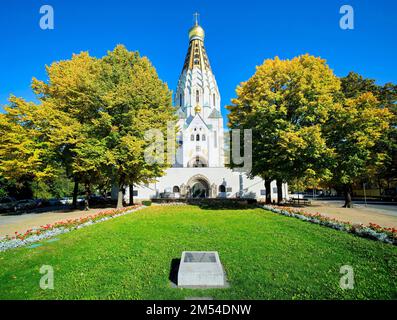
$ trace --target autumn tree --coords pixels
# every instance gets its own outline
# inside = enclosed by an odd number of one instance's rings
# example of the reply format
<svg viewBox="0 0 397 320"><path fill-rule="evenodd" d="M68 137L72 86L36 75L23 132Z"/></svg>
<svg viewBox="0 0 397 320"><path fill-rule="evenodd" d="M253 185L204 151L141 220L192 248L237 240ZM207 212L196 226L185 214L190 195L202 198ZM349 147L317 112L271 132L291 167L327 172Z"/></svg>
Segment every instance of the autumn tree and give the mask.
<svg viewBox="0 0 397 320"><path fill-rule="evenodd" d="M144 158L144 151L149 142L145 140L145 132L150 129L157 129L166 134L168 122L175 120L171 100L171 93L166 84L159 79L156 71L147 58L139 56L138 52L129 52L124 46L118 46L101 59L93 58L86 52L74 55L72 59L56 62L46 68L49 81L33 79L32 87L40 102L36 104L12 97L6 114L0 116L1 143L0 154L0 175L7 179L29 179L38 181L65 173L75 181L74 203L75 202L79 183L84 185L86 194L86 209L88 209L88 200L94 185L104 186L114 180L121 191L125 186L145 182L162 175L168 163L147 163ZM119 193L118 206L122 206L122 194Z"/></svg>
<svg viewBox="0 0 397 320"><path fill-rule="evenodd" d="M270 181L276 178L278 190L278 203L282 200L281 186L282 182L304 177L309 175L314 179L327 179L331 176L328 167L328 163L333 151L326 145L326 141L322 134L322 125L327 122L335 104L335 94L340 88L340 82L323 60L309 55L304 55L291 60L269 59L256 69L256 73L246 82L241 84L237 89L237 96L228 107L230 111L229 118L229 126L233 129L253 129L253 142L252 151L253 163L251 175L263 177L266 181L267 203L270 199Z"/></svg>
<svg viewBox="0 0 397 320"><path fill-rule="evenodd" d="M118 207L122 206L123 192L126 186L142 183L146 183L163 174L168 165L167 163L147 163L144 156L144 152L150 142L145 140L145 132L152 129L158 129L166 136L168 125L176 120L174 115L175 111L172 105L171 93L166 84L162 82L159 78L155 69L146 57L142 57L136 52L130 52L123 46L118 46L101 59L101 79L104 91L103 101L105 106L106 122L99 126L107 129L105 140L113 159L112 168L112 175L116 182L119 189L118 202Z"/></svg>
<svg viewBox="0 0 397 320"><path fill-rule="evenodd" d="M6 112L0 115L0 175L8 181L12 181L17 185L25 185L34 182L45 182L57 175L60 171L56 157L46 136L42 129L46 122L45 118L40 118L40 112L38 104L27 102L23 99L12 96L9 98L10 104L4 108Z"/></svg>
<svg viewBox="0 0 397 320"><path fill-rule="evenodd" d="M66 122L51 123L58 134L54 141L60 156L76 181L85 184L87 201L91 192L93 182L101 184L108 180L115 182L119 188L118 207L122 206L123 192L125 185L144 182L162 174L165 165L148 165L144 160L144 151L147 144L143 135L148 129L158 128L165 132L169 121L173 120L174 111L171 104L171 94L166 85L159 79L156 71L147 58L139 56L138 52L129 52L125 47L120 45L101 59L92 58L86 53L74 55L72 59L55 63L47 68L49 79L48 83L34 79L33 86L43 103L51 106L56 114L66 115Z"/></svg>
<svg viewBox="0 0 397 320"><path fill-rule="evenodd" d="M350 73L347 77L342 78L341 103L337 104L329 120L323 130L327 139L327 145L334 150L334 154L332 166L333 176L330 182L333 186L342 186L345 199L344 207L352 207L352 184L362 177L372 176L384 168L391 158L390 154L394 148L391 137L395 129L389 124L393 120L393 116L389 109L392 105L384 91L386 89L375 84L374 80L366 79L354 73Z"/></svg>
<svg viewBox="0 0 397 320"><path fill-rule="evenodd" d="M106 145L102 139L103 135L98 132L97 124L100 120L104 107L101 97L103 93L99 76L100 72L100 65L98 59L89 56L87 52L73 55L72 59L56 62L47 68L48 82L40 81L34 78L32 86L41 103L40 109L46 111L47 124L44 129L54 151L57 155L70 178L74 180L75 184L73 202L75 206L79 182L84 185L86 197L84 208L88 209L88 202L92 189L92 185L104 180L107 173L106 169L110 160Z"/></svg>

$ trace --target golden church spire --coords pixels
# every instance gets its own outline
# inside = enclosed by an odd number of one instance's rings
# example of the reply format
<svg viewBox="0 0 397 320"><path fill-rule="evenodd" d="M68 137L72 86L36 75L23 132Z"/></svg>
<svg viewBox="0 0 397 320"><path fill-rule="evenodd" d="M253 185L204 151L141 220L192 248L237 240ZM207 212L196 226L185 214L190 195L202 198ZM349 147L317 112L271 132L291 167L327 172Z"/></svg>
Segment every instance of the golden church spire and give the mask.
<svg viewBox="0 0 397 320"><path fill-rule="evenodd" d="M209 62L204 45L205 33L203 29L199 24L198 13L194 13L194 25L189 31L189 42L190 42L184 65L183 70L188 69L198 68L202 70L211 70Z"/></svg>
<svg viewBox="0 0 397 320"><path fill-rule="evenodd" d="M204 41L205 33L203 29L199 24L199 13L196 12L194 15L195 23L193 27L189 30L189 40L191 41L195 39L197 39L203 41Z"/></svg>

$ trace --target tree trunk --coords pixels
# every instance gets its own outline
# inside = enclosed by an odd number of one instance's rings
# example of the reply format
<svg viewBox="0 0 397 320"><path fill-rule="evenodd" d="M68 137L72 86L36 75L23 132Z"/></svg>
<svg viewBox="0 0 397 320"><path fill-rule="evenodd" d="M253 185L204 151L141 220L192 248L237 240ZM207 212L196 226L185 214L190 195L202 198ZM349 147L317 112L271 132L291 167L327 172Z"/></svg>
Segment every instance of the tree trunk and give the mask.
<svg viewBox="0 0 397 320"><path fill-rule="evenodd" d="M74 182L73 197L73 201L72 205L73 209L76 209L77 207L78 188L79 183L78 182L77 178L74 178Z"/></svg>
<svg viewBox="0 0 397 320"><path fill-rule="evenodd" d="M90 187L89 183L88 185L87 183L85 186L85 197L84 206L84 210L87 211L89 210L89 198L91 194Z"/></svg>
<svg viewBox="0 0 397 320"><path fill-rule="evenodd" d="M282 203L283 199L282 186L283 183L281 179L277 179L276 181L277 191L277 202L278 204Z"/></svg>
<svg viewBox="0 0 397 320"><path fill-rule="evenodd" d="M351 190L351 186L349 185L344 185L344 193L345 203L343 207L346 208L352 208L352 203Z"/></svg>
<svg viewBox="0 0 397 320"><path fill-rule="evenodd" d="M118 208L123 208L124 193L123 186L124 188L123 184L120 184L118 188L119 188L118 190L117 207Z"/></svg>
<svg viewBox="0 0 397 320"><path fill-rule="evenodd" d="M132 206L134 205L134 197L133 193L134 189L133 188L133 184L129 185L129 205Z"/></svg>
<svg viewBox="0 0 397 320"><path fill-rule="evenodd" d="M265 183L266 199L266 204L271 204L271 180L269 179L265 179Z"/></svg>

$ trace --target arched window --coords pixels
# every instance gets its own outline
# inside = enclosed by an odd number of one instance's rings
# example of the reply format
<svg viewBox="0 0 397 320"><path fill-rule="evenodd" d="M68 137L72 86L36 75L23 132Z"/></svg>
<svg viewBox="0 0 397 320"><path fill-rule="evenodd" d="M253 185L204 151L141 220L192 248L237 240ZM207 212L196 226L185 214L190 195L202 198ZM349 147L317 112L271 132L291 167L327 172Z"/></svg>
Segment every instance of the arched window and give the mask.
<svg viewBox="0 0 397 320"><path fill-rule="evenodd" d="M215 92L213 95L213 106L215 106L216 102Z"/></svg>
<svg viewBox="0 0 397 320"><path fill-rule="evenodd" d="M196 90L196 103L199 103L200 102L199 91L200 90Z"/></svg>
<svg viewBox="0 0 397 320"><path fill-rule="evenodd" d="M206 137L204 133L202 136L202 141L206 141Z"/></svg>
<svg viewBox="0 0 397 320"><path fill-rule="evenodd" d="M194 141L194 135L192 133L191 137L191 141Z"/></svg>
<svg viewBox="0 0 397 320"><path fill-rule="evenodd" d="M222 193L226 192L226 187L224 185L220 185L219 188L219 192Z"/></svg>
<svg viewBox="0 0 397 320"><path fill-rule="evenodd" d="M173 193L179 193L180 192L180 188L178 186L174 186L173 189Z"/></svg>
<svg viewBox="0 0 397 320"><path fill-rule="evenodd" d="M200 141L200 135L198 133L196 136L196 141Z"/></svg>

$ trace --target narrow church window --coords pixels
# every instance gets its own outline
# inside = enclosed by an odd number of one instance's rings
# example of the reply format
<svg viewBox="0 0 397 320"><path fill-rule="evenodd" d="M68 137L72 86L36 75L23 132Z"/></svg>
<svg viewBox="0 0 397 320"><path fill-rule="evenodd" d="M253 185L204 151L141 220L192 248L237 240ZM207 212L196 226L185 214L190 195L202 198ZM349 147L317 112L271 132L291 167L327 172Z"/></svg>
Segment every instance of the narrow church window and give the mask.
<svg viewBox="0 0 397 320"><path fill-rule="evenodd" d="M214 131L214 147L217 148L217 131Z"/></svg>
<svg viewBox="0 0 397 320"><path fill-rule="evenodd" d="M179 98L180 106L182 106L182 94L180 94Z"/></svg>
<svg viewBox="0 0 397 320"><path fill-rule="evenodd" d="M206 137L204 133L202 136L202 141L206 141Z"/></svg>
<svg viewBox="0 0 397 320"><path fill-rule="evenodd" d="M216 102L216 98L214 93L213 95L213 106L215 106Z"/></svg>
<svg viewBox="0 0 397 320"><path fill-rule="evenodd" d="M191 141L194 141L194 135L192 133L191 137Z"/></svg>
<svg viewBox="0 0 397 320"><path fill-rule="evenodd" d="M198 133L196 136L196 141L200 141L200 135Z"/></svg>
<svg viewBox="0 0 397 320"><path fill-rule="evenodd" d="M196 90L196 103L199 103L199 90Z"/></svg>

